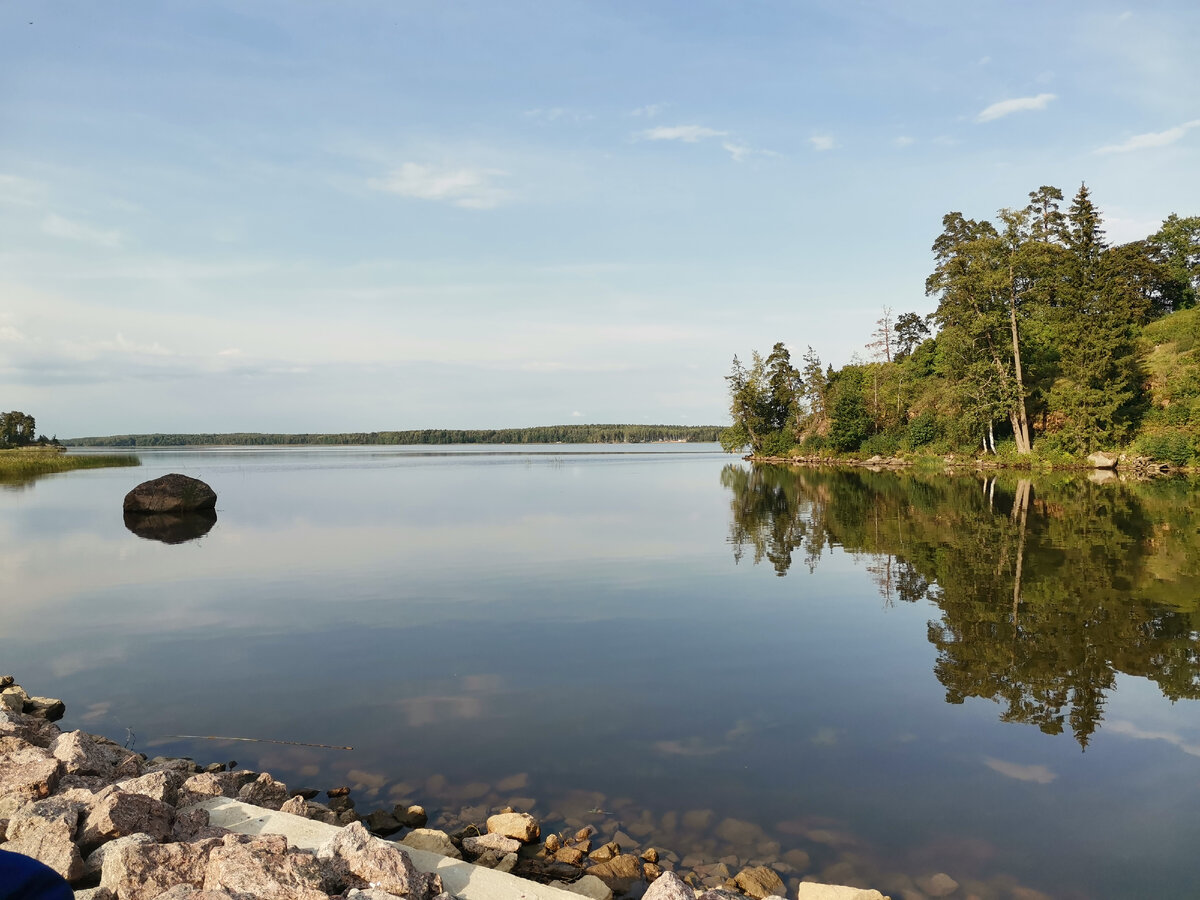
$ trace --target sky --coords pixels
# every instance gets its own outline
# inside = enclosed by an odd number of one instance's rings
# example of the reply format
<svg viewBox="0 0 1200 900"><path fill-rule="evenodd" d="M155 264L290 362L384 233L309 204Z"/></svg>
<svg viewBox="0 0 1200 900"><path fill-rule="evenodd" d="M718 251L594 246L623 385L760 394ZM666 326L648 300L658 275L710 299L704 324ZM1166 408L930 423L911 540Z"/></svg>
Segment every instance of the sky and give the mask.
<svg viewBox="0 0 1200 900"><path fill-rule="evenodd" d="M798 357L809 346L835 367L862 355L883 308L929 313L936 304L923 293L942 216L951 210L986 219L1048 183L1070 196L1086 181L1114 244L1147 236L1168 214L1200 215L1200 5L1191 0L965 3L960 0L594 0L448 0L305 2L7 0L0 4L0 407L34 413L41 431L62 437L136 432L325 431L503 427L578 422L717 424L728 421L725 381L732 360L783 340Z"/></svg>

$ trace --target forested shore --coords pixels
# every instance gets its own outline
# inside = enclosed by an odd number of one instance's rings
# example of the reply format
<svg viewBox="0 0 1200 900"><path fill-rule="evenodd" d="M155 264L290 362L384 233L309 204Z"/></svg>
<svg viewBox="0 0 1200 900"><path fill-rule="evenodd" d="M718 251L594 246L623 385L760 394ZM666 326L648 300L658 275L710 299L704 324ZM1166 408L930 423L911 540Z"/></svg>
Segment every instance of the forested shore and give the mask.
<svg viewBox="0 0 1200 900"><path fill-rule="evenodd" d="M456 430L447 429L315 434L243 433L175 434L133 434L66 439L63 443L69 446L89 447L241 446L296 445L407 445L591 443L602 444L668 442L717 442L722 426L651 425L629 424L571 424L517 428Z"/></svg>
<svg viewBox="0 0 1200 900"><path fill-rule="evenodd" d="M1200 456L1200 308L1200 217L1169 216L1154 235L1114 246L1105 237L1103 217L1083 185L1064 213L1062 191L1045 185L1030 193L1024 208L1000 210L994 222L948 212L932 245L933 267L924 291L938 303L932 314L883 312L865 348L870 358L856 357L839 369L824 365L811 345L797 368L786 342L777 342L767 357L755 352L747 365L735 357L728 380L733 424L720 438L730 452L748 448L757 456L927 455L957 453L1021 462L1071 463L1096 450L1124 451L1185 466Z"/></svg>

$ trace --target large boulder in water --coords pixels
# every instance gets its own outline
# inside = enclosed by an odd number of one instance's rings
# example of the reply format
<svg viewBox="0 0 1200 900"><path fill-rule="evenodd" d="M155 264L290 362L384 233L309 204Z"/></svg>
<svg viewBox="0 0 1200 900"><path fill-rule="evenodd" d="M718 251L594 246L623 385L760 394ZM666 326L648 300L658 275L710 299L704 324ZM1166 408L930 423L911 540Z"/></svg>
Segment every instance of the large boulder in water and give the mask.
<svg viewBox="0 0 1200 900"><path fill-rule="evenodd" d="M202 481L181 474L173 473L138 485L124 497L124 512L129 513L179 513L215 509L217 496L210 486Z"/></svg>

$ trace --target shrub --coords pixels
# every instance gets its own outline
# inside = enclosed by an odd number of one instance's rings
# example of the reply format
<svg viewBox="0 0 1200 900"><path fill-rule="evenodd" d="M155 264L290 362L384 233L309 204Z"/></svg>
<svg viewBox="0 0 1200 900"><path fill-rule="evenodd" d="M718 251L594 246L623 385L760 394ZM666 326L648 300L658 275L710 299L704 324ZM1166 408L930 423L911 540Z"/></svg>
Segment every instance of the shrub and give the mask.
<svg viewBox="0 0 1200 900"><path fill-rule="evenodd" d="M908 424L906 437L908 446L912 448L922 447L932 443L937 439L937 422L933 412L927 410L919 415Z"/></svg>
<svg viewBox="0 0 1200 900"><path fill-rule="evenodd" d="M1177 466L1187 465L1192 459L1194 452L1192 441L1185 433L1175 431L1146 434L1139 437L1135 444L1136 451L1141 455L1149 457L1154 460L1169 462Z"/></svg>

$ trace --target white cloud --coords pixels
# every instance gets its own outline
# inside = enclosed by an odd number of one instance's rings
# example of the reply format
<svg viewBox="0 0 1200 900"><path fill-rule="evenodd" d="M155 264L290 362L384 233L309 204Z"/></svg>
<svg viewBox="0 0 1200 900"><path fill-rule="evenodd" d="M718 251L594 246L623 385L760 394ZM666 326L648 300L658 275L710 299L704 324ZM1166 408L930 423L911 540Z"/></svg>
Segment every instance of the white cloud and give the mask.
<svg viewBox="0 0 1200 900"><path fill-rule="evenodd" d="M1005 776L1016 780L1043 784L1047 784L1056 779L1057 775L1045 766L1041 765L1022 765L985 756L984 762L990 769Z"/></svg>
<svg viewBox="0 0 1200 900"><path fill-rule="evenodd" d="M898 148L905 148L910 146L915 143L915 139L910 136L899 136L892 140L893 145Z"/></svg>
<svg viewBox="0 0 1200 900"><path fill-rule="evenodd" d="M571 413L572 418L573 417L581 417L582 415L581 411L576 410Z"/></svg>
<svg viewBox="0 0 1200 900"><path fill-rule="evenodd" d="M1122 720L1113 722L1105 726L1106 730L1111 733L1121 734L1135 739L1146 740L1160 740L1176 747L1188 755L1200 756L1200 743L1190 742L1177 733L1171 732L1159 732L1142 729L1131 722Z"/></svg>
<svg viewBox="0 0 1200 900"><path fill-rule="evenodd" d="M237 357L243 355L243 351L238 348L229 348L218 351L217 355L221 357Z"/></svg>
<svg viewBox="0 0 1200 900"><path fill-rule="evenodd" d="M668 104L660 103L646 105L633 110L630 115L637 117L654 118L663 112Z"/></svg>
<svg viewBox="0 0 1200 900"><path fill-rule="evenodd" d="M0 326L0 342L13 343L24 343L28 342L28 337L16 328L10 325Z"/></svg>
<svg viewBox="0 0 1200 900"><path fill-rule="evenodd" d="M822 135L815 135L809 138L809 142L815 151L828 151L834 149L836 145L832 135L824 134Z"/></svg>
<svg viewBox="0 0 1200 900"><path fill-rule="evenodd" d="M731 141L722 142L723 149L730 153L732 160L736 162L742 162L754 152L752 148L746 145L737 144Z"/></svg>
<svg viewBox="0 0 1200 900"><path fill-rule="evenodd" d="M1200 126L1200 119L1195 119L1164 131L1147 133L1133 136L1118 144L1107 145L1097 149L1095 152L1101 154L1129 152L1166 146L1179 141L1189 130Z"/></svg>
<svg viewBox="0 0 1200 900"><path fill-rule="evenodd" d="M1052 93L1042 93L1032 97L1013 98L997 102L987 107L977 115L976 121L981 123L991 121L1017 112L1044 109L1052 101L1056 99L1056 95Z"/></svg>
<svg viewBox="0 0 1200 900"><path fill-rule="evenodd" d="M115 248L121 244L121 236L119 232L101 230L51 213L44 218L41 224L41 231L50 236L88 243L98 246L109 248Z"/></svg>
<svg viewBox="0 0 1200 900"><path fill-rule="evenodd" d="M508 174L500 170L472 168L448 169L408 162L391 172L386 178L370 180L369 185L374 189L414 198L449 202L462 208L483 209L494 208L512 197L510 192L491 183L491 179Z"/></svg>
<svg viewBox="0 0 1200 900"><path fill-rule="evenodd" d="M694 143L706 138L727 136L728 132L697 125L683 125L681 126L660 126L640 132L642 138L655 141L664 140L676 140L690 143Z"/></svg>

